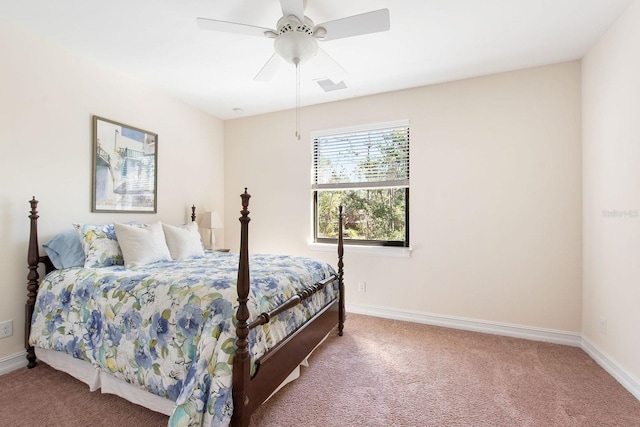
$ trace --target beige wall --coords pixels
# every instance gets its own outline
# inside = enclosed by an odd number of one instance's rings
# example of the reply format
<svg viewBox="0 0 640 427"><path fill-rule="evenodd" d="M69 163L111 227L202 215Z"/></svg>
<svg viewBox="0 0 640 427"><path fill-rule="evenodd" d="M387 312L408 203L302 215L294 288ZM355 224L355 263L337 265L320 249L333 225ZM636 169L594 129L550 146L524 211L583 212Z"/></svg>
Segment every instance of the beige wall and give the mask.
<svg viewBox="0 0 640 427"><path fill-rule="evenodd" d="M318 130L403 119L411 121L411 258L348 254L346 260L347 304L420 312L578 333L581 329L581 238L581 187L580 62L573 62L303 108L301 117L302 135ZM333 255L308 251L311 225L310 176L311 152L309 139L295 140L295 111L288 111L225 122L225 202L227 218L237 218L240 205L239 194L246 185L252 195L251 251L290 252L333 259ZM224 232L230 247L237 247L237 221L227 221ZM367 293L357 292L357 282L367 281Z"/></svg>
<svg viewBox="0 0 640 427"><path fill-rule="evenodd" d="M610 30L589 52L583 60L583 90L584 220L584 280L583 337L627 370L636 386L640 388L640 260L640 60L640 2L635 1ZM599 318L607 318L606 334L600 331Z"/></svg>
<svg viewBox="0 0 640 427"><path fill-rule="evenodd" d="M188 207L194 203L201 208L223 210L223 122L180 103L124 76L104 69L40 39L35 38L5 23L0 24L0 55L2 62L0 69L0 183L0 321L13 319L14 336L0 340L0 361L23 351L24 303L26 299L26 256L29 228L28 211L30 198L35 195L40 201L41 244L58 231L69 228L72 222L112 222L116 214L90 214L91 196L92 114L158 133L158 215L117 214L118 220L166 221L172 223L183 223L188 219Z"/></svg>

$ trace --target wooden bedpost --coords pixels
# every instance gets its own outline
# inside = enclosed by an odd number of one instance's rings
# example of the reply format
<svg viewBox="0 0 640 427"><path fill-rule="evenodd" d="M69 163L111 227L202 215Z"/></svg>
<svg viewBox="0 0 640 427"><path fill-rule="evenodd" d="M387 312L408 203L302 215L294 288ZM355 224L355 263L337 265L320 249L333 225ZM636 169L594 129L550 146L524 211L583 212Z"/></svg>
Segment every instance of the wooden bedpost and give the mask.
<svg viewBox="0 0 640 427"><path fill-rule="evenodd" d="M343 277L344 270L343 257L344 253L343 234L343 207L341 204L339 207L338 242L338 275L339 297L339 312L338 335L343 336L344 323L346 319L345 306L345 295Z"/></svg>
<svg viewBox="0 0 640 427"><path fill-rule="evenodd" d="M195 205L192 205L191 209L192 213L191 214L191 218L192 222L195 222L196 220L196 209Z"/></svg>
<svg viewBox="0 0 640 427"><path fill-rule="evenodd" d="M248 246L248 226L250 221L248 208L250 196L245 187L245 192L241 195L242 201L242 207L240 220L241 226L241 234L237 286L238 300L239 304L236 315L237 322L236 327L236 352L234 358L233 379L232 388L234 407L232 422L233 426L245 427L249 425L250 418L249 403L250 372L251 368L247 337L249 333L248 321L249 317L249 311L247 304L250 287Z"/></svg>
<svg viewBox="0 0 640 427"><path fill-rule="evenodd" d="M28 368L34 368L37 364L34 347L29 344L29 338L31 326L31 321L34 310L37 292L39 285L39 275L37 269L40 262L37 227L37 219L39 218L37 210L38 201L33 197L30 203L31 207L30 216L30 234L28 248L28 254L27 258L28 262L27 300L25 308L25 348L27 352Z"/></svg>

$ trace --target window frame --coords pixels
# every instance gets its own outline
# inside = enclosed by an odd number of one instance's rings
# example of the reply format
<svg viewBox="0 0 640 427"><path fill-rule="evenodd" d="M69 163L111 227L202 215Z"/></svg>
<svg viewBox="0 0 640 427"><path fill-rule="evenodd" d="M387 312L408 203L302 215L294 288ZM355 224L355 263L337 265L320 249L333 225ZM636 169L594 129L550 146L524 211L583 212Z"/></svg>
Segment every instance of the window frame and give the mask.
<svg viewBox="0 0 640 427"><path fill-rule="evenodd" d="M390 130L394 128L403 127L407 127L407 150L410 146L410 124L409 120L399 120L401 121L388 122L343 128L311 132L312 165L311 170L312 215L313 229L312 242L318 244L333 244L337 243L338 238L322 237L317 236L319 232L318 205L318 196L321 191L347 191L360 189L352 183L346 183L342 189L338 183L330 189L319 187L316 183L316 178L317 174L316 165L316 156L315 152L316 144L316 140L323 137L353 134L365 132L370 132ZM344 244L356 246L410 248L410 188L409 169L407 173L406 186L403 185L399 188L404 188L405 192L404 196L405 200L404 219L405 229L404 240L374 240L354 239L344 238ZM406 162L410 163L410 151ZM392 188L387 186L382 188Z"/></svg>

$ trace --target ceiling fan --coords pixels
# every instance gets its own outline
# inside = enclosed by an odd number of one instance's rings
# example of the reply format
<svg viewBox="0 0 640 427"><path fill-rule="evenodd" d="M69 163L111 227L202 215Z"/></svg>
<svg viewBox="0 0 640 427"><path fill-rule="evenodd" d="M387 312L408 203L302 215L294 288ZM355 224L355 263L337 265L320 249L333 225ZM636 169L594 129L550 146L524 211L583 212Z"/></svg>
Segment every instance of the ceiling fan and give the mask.
<svg viewBox="0 0 640 427"><path fill-rule="evenodd" d="M275 52L259 72L254 79L258 81L269 81L274 76L278 69L282 58L287 62L294 64L298 69L298 65L313 59L315 63L330 75L344 75L344 70L325 52L318 45L318 41L328 41L389 30L390 26L389 13L388 9L381 9L330 21L316 25L304 13L308 0L280 0L283 15L276 24L276 29L272 29L245 24L205 18L197 18L197 24L201 29L234 33L274 39Z"/></svg>

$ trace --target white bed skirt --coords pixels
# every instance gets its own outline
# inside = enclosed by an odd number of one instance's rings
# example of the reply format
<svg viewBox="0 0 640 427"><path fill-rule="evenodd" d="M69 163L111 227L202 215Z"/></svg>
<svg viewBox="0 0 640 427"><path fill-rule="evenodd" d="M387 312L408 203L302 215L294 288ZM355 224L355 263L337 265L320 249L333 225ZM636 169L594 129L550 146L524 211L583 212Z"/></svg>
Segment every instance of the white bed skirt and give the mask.
<svg viewBox="0 0 640 427"><path fill-rule="evenodd" d="M74 358L68 354L35 346L36 357L41 361L57 370L67 373L82 382L88 385L91 391L101 390L102 393L118 395L128 401L154 411L170 416L175 406L175 402L153 394L115 377L109 373L100 370L88 362ZM300 376L300 366L308 366L308 358L313 350L302 363L291 372L269 398L287 384Z"/></svg>
<svg viewBox="0 0 640 427"><path fill-rule="evenodd" d="M37 347L35 347L36 355L39 360L56 369L65 372L88 385L91 392L101 389L101 393L114 394L134 403L154 411L168 415L172 413L175 403L170 400L153 394L130 384L113 376L109 373L100 370L88 362L74 358L69 354Z"/></svg>

